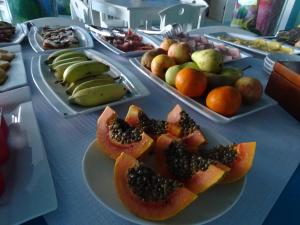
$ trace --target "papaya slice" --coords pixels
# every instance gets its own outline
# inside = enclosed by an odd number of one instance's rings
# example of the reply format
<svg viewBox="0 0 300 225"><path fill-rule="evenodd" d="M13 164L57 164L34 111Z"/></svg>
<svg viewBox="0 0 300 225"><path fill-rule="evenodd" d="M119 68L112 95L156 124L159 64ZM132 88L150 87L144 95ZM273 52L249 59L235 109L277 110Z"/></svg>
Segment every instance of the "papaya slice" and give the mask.
<svg viewBox="0 0 300 225"><path fill-rule="evenodd" d="M170 135L161 135L157 140L155 148L155 159L157 168L159 172L163 175L183 182L186 188L187 188L196 194L202 193L214 185L221 181L224 176L226 171L210 163L210 161L206 160L196 153L192 153L187 150L185 144L181 142L177 139Z"/></svg>
<svg viewBox="0 0 300 225"><path fill-rule="evenodd" d="M114 170L114 179L117 192L121 200L126 207L136 215L142 218L150 220L165 220L177 214L197 198L197 195L177 183L161 176L155 174L155 172L148 168L144 167L133 157L123 152L116 160ZM161 182L167 183L165 190L170 190L168 184L174 187L168 194L164 193L162 195L162 189L157 189L158 186L151 186L154 182L153 182L156 178L156 182ZM138 183L141 176L145 179L143 183ZM151 199L161 195L163 196L162 199ZM148 200L143 198L148 197ZM152 192L157 195L151 194Z"/></svg>
<svg viewBox="0 0 300 225"><path fill-rule="evenodd" d="M182 139L186 146L189 151L194 152L198 151L198 150L201 145L207 144L207 140L206 139L200 128L200 126L196 124L194 120L182 109L180 105L176 105L168 114L167 118L167 122L174 124L177 126L176 133L172 132L171 128L169 132L173 135Z"/></svg>
<svg viewBox="0 0 300 225"><path fill-rule="evenodd" d="M139 158L141 156L150 149L153 143L153 139L139 129L133 129L123 120L119 119L117 114L114 110L107 106L103 112L100 116L97 122L97 140L101 150L107 155L113 159L116 159L123 151L135 158Z"/></svg>
<svg viewBox="0 0 300 225"><path fill-rule="evenodd" d="M221 183L231 183L237 181L242 178L248 173L251 168L253 164L254 158L255 156L256 142L246 142L244 143L236 144L225 146L218 146L210 150L205 151L205 150L200 151L200 153L203 157L217 162L217 166L220 168L226 167L231 169L226 174L224 178Z"/></svg>
<svg viewBox="0 0 300 225"><path fill-rule="evenodd" d="M125 120L130 126L134 127L138 127L140 128L152 138L156 140L159 135L170 132L179 135L180 129L176 126L173 124L160 120L150 119L143 110L139 107L135 105L131 105L126 116Z"/></svg>
<svg viewBox="0 0 300 225"><path fill-rule="evenodd" d="M244 142L246 143L235 144L224 146L221 145L211 149L200 150L199 153L204 158L217 162L216 165L220 168L226 167L230 169L222 181L222 183L232 183L244 177L248 173L252 166L255 156L256 142Z"/></svg>

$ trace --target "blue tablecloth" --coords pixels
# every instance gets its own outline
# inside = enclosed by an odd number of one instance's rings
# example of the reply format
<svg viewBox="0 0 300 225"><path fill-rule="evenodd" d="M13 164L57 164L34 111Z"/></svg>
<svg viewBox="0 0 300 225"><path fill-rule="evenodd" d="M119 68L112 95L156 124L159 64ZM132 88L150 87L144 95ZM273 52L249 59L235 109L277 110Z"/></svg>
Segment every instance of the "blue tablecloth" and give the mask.
<svg viewBox="0 0 300 225"><path fill-rule="evenodd" d="M299 163L300 159L299 138L300 130L299 123L279 106L275 106L224 125L213 122L181 104L185 109L201 126L209 128L225 136L234 142L257 141L257 151L253 167L248 176L248 182L244 193L239 201L227 214L208 224L215 225L223 225L240 224L255 225L262 224L267 215ZM101 112L96 112L67 119L62 118L48 103L37 90L30 77L29 84L32 90L32 100L42 135L55 185L58 201L58 209L48 214L44 218L49 225L57 225L132 224L120 218L104 207L90 194L84 181L82 173L82 160L86 147L95 137L96 121ZM110 55L112 60L117 60L132 70L139 79L145 84L152 94L145 98L134 102L155 118L163 119L169 110L176 104L180 102L148 80L130 64L126 58L117 56L101 46L96 44L96 49L105 54ZM31 57L35 54L25 40L22 45L26 70L29 78ZM127 103L114 107L122 117L126 114L128 107L131 103ZM263 60L255 60L255 65L262 73Z"/></svg>

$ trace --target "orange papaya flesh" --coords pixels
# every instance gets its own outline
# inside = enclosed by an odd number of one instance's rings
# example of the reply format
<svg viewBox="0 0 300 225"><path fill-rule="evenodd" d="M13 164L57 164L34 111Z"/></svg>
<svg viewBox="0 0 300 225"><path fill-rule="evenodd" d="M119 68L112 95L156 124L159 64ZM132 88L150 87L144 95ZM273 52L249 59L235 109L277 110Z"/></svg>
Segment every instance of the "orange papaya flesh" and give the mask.
<svg viewBox="0 0 300 225"><path fill-rule="evenodd" d="M194 193L183 187L178 187L168 196L166 200L152 201L146 201L134 193L132 189L128 183L128 171L138 165L140 164L136 159L126 153L122 153L116 160L114 170L114 176L115 186L118 194L121 200L126 207L132 212L136 215L142 218L150 220L164 220L174 216L189 205L193 201L198 197Z"/></svg>
<svg viewBox="0 0 300 225"><path fill-rule="evenodd" d="M175 133L179 133L180 131L176 125L170 124L165 121L150 119L143 110L139 107L135 105L131 105L125 118L125 121L132 127L138 127L142 128L145 133L155 140L156 140L159 135L170 132Z"/></svg>
<svg viewBox="0 0 300 225"><path fill-rule="evenodd" d="M207 168L204 170L197 168L197 171L191 172L187 170L187 174L190 174L190 177L186 177L184 178L179 176L173 172L171 168L167 159L167 152L171 145L175 141L179 141L179 140L170 135L161 135L157 140L155 148L155 156L156 166L159 172L163 175L183 182L186 188L187 188L196 194L202 193L214 185L220 182L223 178L226 172L222 169L208 162ZM190 153L186 148L185 150L188 155L192 156L192 155L196 156L196 153ZM187 169L179 168L180 173L184 173L182 171ZM189 167L191 164L191 158L188 162ZM179 158L175 160L177 160L177 164L180 159Z"/></svg>
<svg viewBox="0 0 300 225"><path fill-rule="evenodd" d="M237 181L242 178L249 172L252 167L255 155L256 146L256 142L249 142L245 143L241 143L236 145L237 153L237 159L227 166L231 169L230 170L222 181L222 183L231 183Z"/></svg>
<svg viewBox="0 0 300 225"><path fill-rule="evenodd" d="M181 105L176 105L168 114L167 118L167 122L172 124L177 127L177 129L173 129L177 132L175 133L170 130L170 133L175 136L183 139L183 141L186 145L188 150L192 152L197 152L201 145L207 144L207 141L204 135L199 126L195 122L180 106Z"/></svg>
<svg viewBox="0 0 300 225"><path fill-rule="evenodd" d="M100 148L103 152L111 158L116 159L123 151L135 158L139 158L141 156L151 148L153 143L153 139L143 132L141 132L141 136L140 140L129 143L123 143L117 140L112 137L111 126L115 121L118 117L117 113L114 110L107 106L103 112L98 119L97 124L97 141Z"/></svg>
<svg viewBox="0 0 300 225"><path fill-rule="evenodd" d="M208 151L204 150L200 150L200 155L207 159L214 161L216 166L225 170L229 168L224 178L221 183L231 183L237 181L243 177L248 173L252 166L253 162L255 156L256 142L246 142L248 143L243 143L224 146L218 146Z"/></svg>

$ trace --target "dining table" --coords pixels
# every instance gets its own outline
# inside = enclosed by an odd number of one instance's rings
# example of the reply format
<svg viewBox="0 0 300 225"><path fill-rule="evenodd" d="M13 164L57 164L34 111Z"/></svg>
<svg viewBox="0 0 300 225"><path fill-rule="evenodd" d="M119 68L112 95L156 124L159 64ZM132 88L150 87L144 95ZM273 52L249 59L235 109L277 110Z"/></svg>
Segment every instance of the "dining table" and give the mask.
<svg viewBox="0 0 300 225"><path fill-rule="evenodd" d="M94 40L94 49L110 57L112 61L117 61L132 72L146 87L150 91L150 95L134 101L112 106L122 118L126 115L128 108L131 104L137 105L154 118L165 119L167 114L176 104L180 104L189 115L201 126L225 137L234 143L253 141L257 143L255 159L252 169L248 174L245 188L240 198L233 207L221 216L207 223L207 225L258 225L263 223L286 186L299 164L300 160L300 129L299 122L277 104L225 124L215 122L198 113L148 79L130 63L128 58L115 54ZM83 158L88 146L96 137L97 120L101 113L101 110L68 118L61 116L47 101L39 91L34 82L31 75L31 68L32 58L37 54L32 49L27 39L21 43L24 62L31 94L34 111L37 119L50 167L57 198L57 208L36 220L27 222L26 225L35 224L62 225L80 225L131 224L133 223L115 214L113 210L100 203L89 190L83 175ZM163 4L169 4L176 1L130 1L113 0L104 2L118 4L122 7L132 8L152 3L154 7ZM269 76L263 71L263 57L252 53L252 72L258 73L266 85ZM231 28L219 26L220 27L206 27L193 31L198 34L203 34L213 30L223 31ZM289 220L288 204L280 212L285 214L287 224L297 224ZM277 220L273 224L279 224ZM99 176L100 180L105 178ZM202 212L195 212L196 215ZM128 2L127 7L124 2ZM297 184L299 188L299 178Z"/></svg>

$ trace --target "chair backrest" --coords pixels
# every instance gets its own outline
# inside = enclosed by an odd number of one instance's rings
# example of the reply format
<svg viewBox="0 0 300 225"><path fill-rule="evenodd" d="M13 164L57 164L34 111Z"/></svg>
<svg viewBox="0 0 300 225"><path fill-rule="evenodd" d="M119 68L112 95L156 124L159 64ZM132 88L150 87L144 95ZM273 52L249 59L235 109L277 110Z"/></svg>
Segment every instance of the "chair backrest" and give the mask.
<svg viewBox="0 0 300 225"><path fill-rule="evenodd" d="M196 4L178 4L171 6L164 9L158 12L158 13L160 17L160 29L162 30L166 25L174 23L178 23L182 25L184 31L188 31L192 29L199 28L200 26L202 15L208 6L207 4L202 5Z"/></svg>
<svg viewBox="0 0 300 225"><path fill-rule="evenodd" d="M90 24L91 22L89 14L89 9L88 5L81 0L70 0L70 5L71 15L72 19L76 19L80 21L81 22L85 23Z"/></svg>
<svg viewBox="0 0 300 225"><path fill-rule="evenodd" d="M108 27L122 27L126 26L126 21L125 21L121 19L117 19L120 17L120 13L123 13L120 10L110 6L101 7L102 4L100 4L101 2L97 4L96 5L95 3L96 7L93 5L93 1L91 0L86 0L89 6L89 15L91 19L91 24L107 28Z"/></svg>

